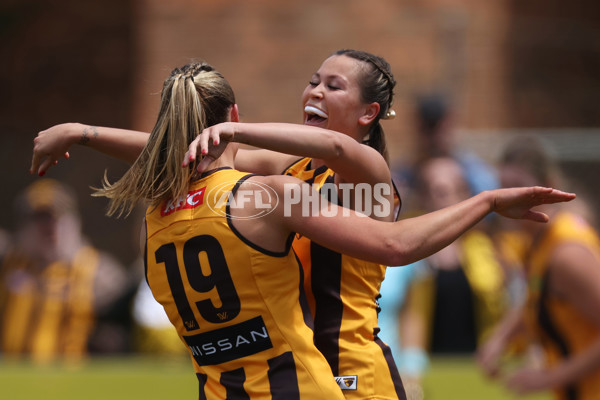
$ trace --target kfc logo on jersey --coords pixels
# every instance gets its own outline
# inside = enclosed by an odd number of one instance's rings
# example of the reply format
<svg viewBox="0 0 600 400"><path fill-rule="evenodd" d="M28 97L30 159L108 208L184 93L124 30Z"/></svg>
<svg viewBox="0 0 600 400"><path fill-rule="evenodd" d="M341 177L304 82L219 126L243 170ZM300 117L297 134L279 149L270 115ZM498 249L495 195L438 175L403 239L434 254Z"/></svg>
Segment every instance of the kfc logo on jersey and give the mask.
<svg viewBox="0 0 600 400"><path fill-rule="evenodd" d="M342 390L357 390L357 376L338 376L340 377L335 377L336 382Z"/></svg>
<svg viewBox="0 0 600 400"><path fill-rule="evenodd" d="M169 215L174 212L183 209L191 209L203 204L206 187L203 187L199 189L194 191L188 192L184 199L182 196L177 199L172 199L167 202L165 206L161 211L161 216L165 216Z"/></svg>
<svg viewBox="0 0 600 400"><path fill-rule="evenodd" d="M233 191L222 191L223 186L230 186L232 182L224 182L212 188L207 194L207 205L216 213L234 219L253 219L265 216L272 212L277 206L279 202L279 198L276 192L269 186L259 182L249 181L245 181L243 187ZM232 215L231 211L236 209L251 209L254 211L249 215Z"/></svg>

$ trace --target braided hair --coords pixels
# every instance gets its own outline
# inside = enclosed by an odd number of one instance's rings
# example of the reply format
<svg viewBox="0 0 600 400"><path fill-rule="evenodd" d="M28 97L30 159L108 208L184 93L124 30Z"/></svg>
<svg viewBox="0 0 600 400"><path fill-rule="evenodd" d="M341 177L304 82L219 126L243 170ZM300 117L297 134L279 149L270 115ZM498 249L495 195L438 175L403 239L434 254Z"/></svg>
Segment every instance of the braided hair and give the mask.
<svg viewBox="0 0 600 400"><path fill-rule="evenodd" d="M380 110L369 130L369 134L363 142L377 150L386 160L389 164L389 159L384 131L380 123L380 119L391 119L395 117L395 113L391 108L393 103L394 89L396 82L391 71L389 63L383 58L364 51L348 49L337 50L333 55L342 55L359 60L365 63L366 67L359 83L361 90L361 94L362 100L367 103L377 102L380 106Z"/></svg>

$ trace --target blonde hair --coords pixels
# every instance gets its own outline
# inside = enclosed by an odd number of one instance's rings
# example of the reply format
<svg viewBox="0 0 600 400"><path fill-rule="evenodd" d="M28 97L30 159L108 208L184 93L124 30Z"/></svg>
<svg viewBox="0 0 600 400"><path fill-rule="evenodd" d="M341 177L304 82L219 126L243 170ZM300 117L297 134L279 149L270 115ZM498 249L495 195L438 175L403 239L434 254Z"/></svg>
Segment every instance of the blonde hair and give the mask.
<svg viewBox="0 0 600 400"><path fill-rule="evenodd" d="M157 120L146 145L135 162L117 182L110 184L105 173L102 189L96 189L94 196L104 196L110 199L107 215L128 215L141 200L154 207L166 200L185 196L190 180L194 178L195 164L186 169L180 166L190 143L204 128L227 120L228 113L236 101L232 88L223 76L207 63L192 63L179 68L175 68L164 82L161 97L161 105Z"/></svg>

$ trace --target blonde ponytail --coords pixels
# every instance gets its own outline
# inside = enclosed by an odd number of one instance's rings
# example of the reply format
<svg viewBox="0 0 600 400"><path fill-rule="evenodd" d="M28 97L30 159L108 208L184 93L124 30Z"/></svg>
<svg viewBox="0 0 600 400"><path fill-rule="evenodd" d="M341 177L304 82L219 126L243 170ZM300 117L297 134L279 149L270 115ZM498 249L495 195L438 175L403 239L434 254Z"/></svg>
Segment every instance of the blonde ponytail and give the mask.
<svg viewBox="0 0 600 400"><path fill-rule="evenodd" d="M156 206L165 200L185 196L196 167L192 165L187 169L180 167L190 143L204 128L226 120L230 107L235 104L234 94L229 84L221 74L205 63L193 63L180 68L174 69L164 83L161 98L161 105L157 120L146 145L139 157L126 173L117 182L110 184L105 173L102 188L95 191L94 196L104 196L110 199L107 215L127 216L140 201L144 201L149 205Z"/></svg>

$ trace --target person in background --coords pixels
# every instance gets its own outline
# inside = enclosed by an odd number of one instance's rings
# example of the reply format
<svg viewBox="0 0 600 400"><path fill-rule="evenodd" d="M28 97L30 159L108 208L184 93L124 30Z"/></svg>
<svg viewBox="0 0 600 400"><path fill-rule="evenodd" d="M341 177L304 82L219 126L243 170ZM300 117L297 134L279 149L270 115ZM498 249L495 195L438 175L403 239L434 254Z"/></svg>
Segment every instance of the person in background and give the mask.
<svg viewBox="0 0 600 400"><path fill-rule="evenodd" d="M142 227L145 222L145 208L143 203L135 207L130 218L134 219L132 238L133 249L138 255L129 268L132 272L134 283L131 307L132 331L132 351L140 354L170 359L179 358L188 356L187 350L182 345L176 330L170 321L161 304L156 301L148 284L145 274L144 255L143 251L146 238L141 236Z"/></svg>
<svg viewBox="0 0 600 400"><path fill-rule="evenodd" d="M406 209L409 215L419 210L418 197L416 193L418 166L431 157L450 157L455 159L461 167L468 186L469 194L474 195L486 190L498 188L499 184L495 167L487 162L476 153L460 146L457 138L456 111L449 97L440 93L433 92L417 96L415 101L414 120L415 138L416 146L414 159L409 163L403 160L393 167L393 177L399 184L399 190L405 199Z"/></svg>
<svg viewBox="0 0 600 400"><path fill-rule="evenodd" d="M418 97L417 104L417 150L418 156L417 165L430 157L451 157L456 160L462 169L463 173L470 195L474 195L483 191L498 188L499 183L495 167L486 162L477 154L461 147L457 140L456 112L449 98L440 94L426 94Z"/></svg>
<svg viewBox="0 0 600 400"><path fill-rule="evenodd" d="M181 356L187 354L185 347L181 345L179 337L177 333L160 303L155 300L145 278L139 284L133 301L132 314L134 325L134 350L143 354L173 357Z"/></svg>
<svg viewBox="0 0 600 400"><path fill-rule="evenodd" d="M81 225L76 198L70 187L52 179L43 179L30 184L15 200L15 213L18 227L0 265L0 349L5 357L25 357L39 363L46 363L58 360L77 363L92 352L103 353L123 352L128 349L129 339L127 329L109 318L113 309L127 294L129 281L125 270L111 255L97 249L87 241L81 231Z"/></svg>
<svg viewBox="0 0 600 400"><path fill-rule="evenodd" d="M479 351L478 360L484 371L491 376L501 378L508 388L520 394L524 394L553 389L556 399L597 399L600 392L600 296L600 241L598 234L581 214L582 208L576 204L551 208L540 206L535 208L552 216L551 223L538 225L514 221L504 227L506 232L515 231L521 239L506 247L512 249L513 259L520 259L528 284L528 296L525 306L508 314L496 328L493 334ZM505 147L500 163L500 176L503 187L542 184L559 184L560 171L541 142L535 136L515 139ZM533 344L541 346L544 358L543 367L534 367L526 364L509 373L504 373L502 366L503 355L514 337L525 337Z"/></svg>
<svg viewBox="0 0 600 400"><path fill-rule="evenodd" d="M428 355L472 355L480 342L489 332L491 328L502 316L506 299L504 288L504 271L496 255L492 239L477 226L468 231L458 239L436 253L410 266L413 270L403 303L395 316L397 320L401 345L397 359L400 372L403 377L408 393L421 393L421 381L428 364ZM433 212L468 199L470 191L460 164L451 157L441 156L424 159L416 170L416 194L422 209L419 214ZM388 294L383 287L382 298Z"/></svg>

